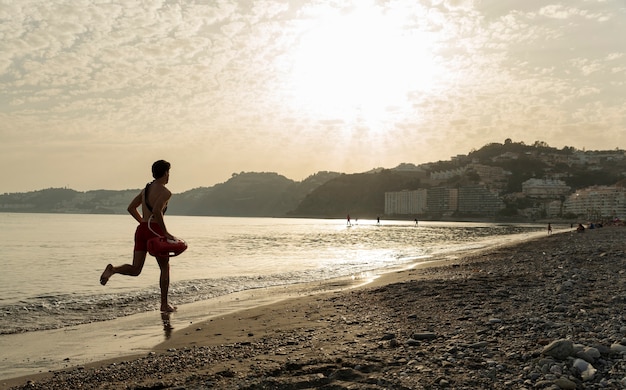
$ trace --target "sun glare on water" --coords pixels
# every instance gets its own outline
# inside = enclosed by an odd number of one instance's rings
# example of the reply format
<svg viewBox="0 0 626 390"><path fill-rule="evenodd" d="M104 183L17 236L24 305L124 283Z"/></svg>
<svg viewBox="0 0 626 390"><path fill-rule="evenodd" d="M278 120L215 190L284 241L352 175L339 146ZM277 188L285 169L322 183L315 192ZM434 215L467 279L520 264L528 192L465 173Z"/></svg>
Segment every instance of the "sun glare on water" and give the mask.
<svg viewBox="0 0 626 390"><path fill-rule="evenodd" d="M317 18L304 32L295 53L293 78L296 105L321 119L337 119L349 122L359 118L363 122L372 124L385 120L389 116L406 109L408 94L412 92L428 92L432 87L433 80L438 70L433 54L433 38L426 33L409 27L406 14L385 12L372 6L364 6L347 13L330 13Z"/></svg>

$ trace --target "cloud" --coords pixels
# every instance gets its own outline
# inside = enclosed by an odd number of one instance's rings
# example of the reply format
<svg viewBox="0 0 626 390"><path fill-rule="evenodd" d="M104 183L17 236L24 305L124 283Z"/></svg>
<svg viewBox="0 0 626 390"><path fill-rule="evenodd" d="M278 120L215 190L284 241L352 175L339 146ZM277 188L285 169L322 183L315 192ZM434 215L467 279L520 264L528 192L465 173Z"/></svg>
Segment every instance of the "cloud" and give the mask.
<svg viewBox="0 0 626 390"><path fill-rule="evenodd" d="M611 14L604 12L594 12L593 10L574 7L570 7L558 4L559 5L549 5L541 8L538 13L540 15L548 18L564 20L579 17L600 22L604 22L611 19Z"/></svg>
<svg viewBox="0 0 626 390"><path fill-rule="evenodd" d="M541 138L550 144L601 148L602 140L589 134L589 129L601 130L606 139L624 140L626 49L626 9L615 2L577 0L551 4L536 0L482 1L443 0L419 2L405 0L328 2L307 0L247 2L224 0L212 2L176 1L34 1L6 2L0 9L0 108L1 164L18 167L38 158L40 169L24 168L29 174L41 170L44 182L57 162L67 171L70 158L82 160L86 171L108 157L120 162L111 168L125 175L129 165L169 153L184 166L212 166L215 172L200 174L197 182L189 175L187 187L203 185L243 170L277 171L290 176L305 177L317 170L363 171L372 167L407 162L417 163L445 158L505 138L530 142ZM296 82L295 75L316 76ZM1 176L0 182L9 183L12 178ZM137 149L146 155L131 156Z"/></svg>
<svg viewBox="0 0 626 390"><path fill-rule="evenodd" d="M475 0L434 0L433 3L435 5L443 4L444 7L449 10L469 10L473 9L475 4Z"/></svg>

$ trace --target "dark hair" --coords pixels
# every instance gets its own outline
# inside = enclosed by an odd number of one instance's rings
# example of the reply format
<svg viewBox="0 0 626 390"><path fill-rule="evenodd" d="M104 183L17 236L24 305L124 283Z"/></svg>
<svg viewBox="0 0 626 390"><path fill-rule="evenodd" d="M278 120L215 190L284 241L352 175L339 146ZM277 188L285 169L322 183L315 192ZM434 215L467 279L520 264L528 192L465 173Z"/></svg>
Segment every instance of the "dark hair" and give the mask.
<svg viewBox="0 0 626 390"><path fill-rule="evenodd" d="M154 162L152 166L152 174L154 178L154 179L158 179L162 177L170 170L171 164L168 162L164 160L159 160L155 162Z"/></svg>

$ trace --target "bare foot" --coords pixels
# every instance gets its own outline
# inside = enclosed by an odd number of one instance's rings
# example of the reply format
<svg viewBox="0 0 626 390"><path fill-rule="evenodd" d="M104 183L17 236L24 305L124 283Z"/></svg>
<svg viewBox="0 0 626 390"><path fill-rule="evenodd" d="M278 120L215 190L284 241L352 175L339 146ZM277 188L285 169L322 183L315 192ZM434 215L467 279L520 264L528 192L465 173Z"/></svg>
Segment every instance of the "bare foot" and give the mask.
<svg viewBox="0 0 626 390"><path fill-rule="evenodd" d="M100 284L104 286L108 281L111 276L112 276L113 272L113 266L110 264L108 264L105 269L100 278Z"/></svg>
<svg viewBox="0 0 626 390"><path fill-rule="evenodd" d="M177 309L178 308L169 304L165 304L161 306L161 312L169 312L167 313L175 312Z"/></svg>

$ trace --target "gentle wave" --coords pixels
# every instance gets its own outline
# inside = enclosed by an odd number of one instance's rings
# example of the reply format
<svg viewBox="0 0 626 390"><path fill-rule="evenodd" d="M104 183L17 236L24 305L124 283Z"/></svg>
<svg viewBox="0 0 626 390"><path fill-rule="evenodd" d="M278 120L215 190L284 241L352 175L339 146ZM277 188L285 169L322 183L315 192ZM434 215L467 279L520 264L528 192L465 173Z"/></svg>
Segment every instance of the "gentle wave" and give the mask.
<svg viewBox="0 0 626 390"><path fill-rule="evenodd" d="M1 306L3 318L0 322L0 334L8 334L55 329L100 321L106 321L121 317L155 310L160 297L159 288L151 288L128 292L79 296L75 295L43 295L34 297L22 302ZM259 276L242 276L214 279L189 280L175 283L170 286L169 296L171 301L181 305L215 298L242 291L325 280L338 277L337 273L332 275L322 271L308 271ZM352 274L353 278L362 278L365 276Z"/></svg>
<svg viewBox="0 0 626 390"><path fill-rule="evenodd" d="M177 277L170 287L170 301L180 305L223 296L240 291L334 279L344 277L361 278L370 273L405 267L417 261L440 256L450 256L461 252L519 239L525 235L543 230L543 226L424 222L418 228L407 222L387 223L381 226L372 221L363 221L349 229L337 220L256 219L181 217L173 216L167 222L192 244L185 254L172 260L173 274ZM159 300L158 267L148 263L140 279L115 275L104 288L96 282L107 261L117 264L128 261L128 249L130 245L128 217L115 216L27 215L11 215L11 224L19 227L5 246L10 250L5 271L0 278L0 334L9 334L53 329L112 319L157 309ZM101 240L94 241L94 231L86 227L98 223Z"/></svg>

